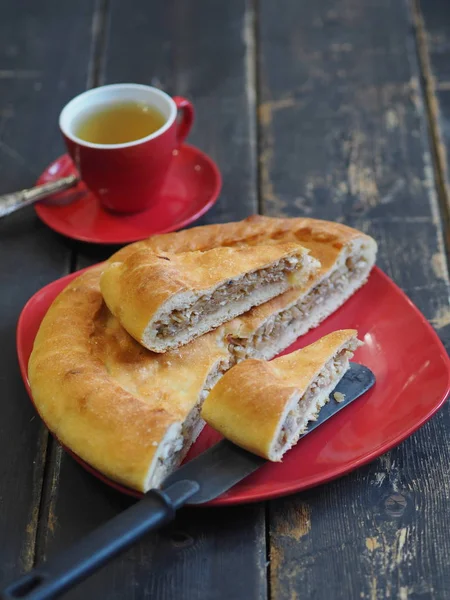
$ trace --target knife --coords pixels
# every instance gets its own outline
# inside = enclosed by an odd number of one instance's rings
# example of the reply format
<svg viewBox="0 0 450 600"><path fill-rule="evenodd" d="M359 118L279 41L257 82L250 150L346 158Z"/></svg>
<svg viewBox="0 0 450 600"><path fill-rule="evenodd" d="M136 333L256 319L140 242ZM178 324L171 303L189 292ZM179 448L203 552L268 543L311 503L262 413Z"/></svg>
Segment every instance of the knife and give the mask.
<svg viewBox="0 0 450 600"><path fill-rule="evenodd" d="M111 559L131 546L150 531L158 528L174 519L177 510L184 505L200 505L218 497L265 464L267 460L243 449L226 440L222 440L196 458L179 468L165 480L161 490L153 489L146 493L141 500L106 523L64 552L32 570L15 582L4 589L0 596L1 600L45 600L55 598L95 571ZM331 417L362 395L375 384L375 377L367 367L352 362L350 368L333 392L343 393L344 399L341 403L331 400L322 408L316 421L310 423L308 429L300 439L313 431Z"/></svg>

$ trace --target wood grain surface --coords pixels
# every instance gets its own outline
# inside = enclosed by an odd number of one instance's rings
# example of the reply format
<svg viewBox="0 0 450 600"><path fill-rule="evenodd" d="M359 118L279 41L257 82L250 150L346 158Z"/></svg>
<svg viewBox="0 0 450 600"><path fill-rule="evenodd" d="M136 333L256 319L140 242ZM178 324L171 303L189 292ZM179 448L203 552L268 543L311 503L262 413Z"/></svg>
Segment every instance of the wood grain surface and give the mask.
<svg viewBox="0 0 450 600"><path fill-rule="evenodd" d="M332 218L362 229L377 238L380 248L378 264L405 290L436 327L444 342L450 347L450 320L448 274L436 192L415 38L406 4L381 0L363 3L350 0L283 3L283 9L268 0L260 1L259 32L260 65L259 80L260 167L262 202L266 214ZM449 565L450 543L444 533L450 514L446 491L449 474L449 414L447 405L433 421L398 448L338 482L299 495L270 503L270 596L277 599L312 598L319 599L444 598L450 595Z"/></svg>
<svg viewBox="0 0 450 600"><path fill-rule="evenodd" d="M334 0L298 1L245 0L148 3L143 0L80 0L70 3L3 0L0 21L0 194L31 185L45 166L63 151L56 119L66 100L90 86L125 81L150 84L193 100L198 115L189 141L210 154L221 168L224 184L218 203L200 223L233 221L258 211L271 215L312 216L346 222L375 236L380 246L379 265L402 287L433 324L448 350L450 346L449 284L446 249L448 234L448 122L450 9L445 1ZM237 600L444 599L450 597L450 539L447 533L450 510L450 417L447 404L427 425L400 446L369 465L331 484L270 503L222 509L184 509L171 526L145 540L66 595L73 599ZM67 272L105 259L115 249L71 242L48 230L28 208L0 221L0 307L2 339L0 370L3 398L0 408L0 584L9 580L73 542L133 503L83 470L46 433L26 396L15 359L15 324L23 304L41 286Z"/></svg>

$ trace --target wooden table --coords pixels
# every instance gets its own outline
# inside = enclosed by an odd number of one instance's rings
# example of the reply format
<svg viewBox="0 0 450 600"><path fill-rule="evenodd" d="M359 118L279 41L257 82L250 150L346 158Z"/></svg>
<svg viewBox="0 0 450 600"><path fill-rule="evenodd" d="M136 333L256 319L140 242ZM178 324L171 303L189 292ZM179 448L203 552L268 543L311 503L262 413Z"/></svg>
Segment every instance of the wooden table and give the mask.
<svg viewBox="0 0 450 600"><path fill-rule="evenodd" d="M185 1L111 0L64 2L53 0L2 0L0 22L0 194L31 185L45 166L64 151L56 121L62 105L83 89L104 83L128 81L152 84L194 100L198 117L190 141L209 153L221 167L224 183L219 202L200 222L209 223L236 220L256 212L277 216L311 216L344 222L370 233L380 242L379 265L407 292L450 347L449 281L446 261L449 197L446 148L450 145L450 7L447 0L424 0L419 4L400 0L197 0ZM280 500L235 508L183 510L172 527L148 538L66 596L75 599L239 600L266 599L442 599L450 597L450 413L446 405L427 425L400 446L369 465L333 483ZM0 221L1 322L0 409L0 581L6 582L62 549L131 504L130 500L97 481L59 448L35 414L20 378L15 353L15 325L23 304L41 286L69 272L106 258L114 249L79 244L51 232L29 208Z"/></svg>

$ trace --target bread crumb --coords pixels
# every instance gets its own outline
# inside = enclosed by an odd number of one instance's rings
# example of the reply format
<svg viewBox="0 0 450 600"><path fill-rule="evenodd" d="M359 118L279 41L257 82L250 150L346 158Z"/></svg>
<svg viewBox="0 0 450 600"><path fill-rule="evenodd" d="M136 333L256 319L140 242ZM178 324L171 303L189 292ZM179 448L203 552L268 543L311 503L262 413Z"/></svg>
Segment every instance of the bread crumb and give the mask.
<svg viewBox="0 0 450 600"><path fill-rule="evenodd" d="M340 403L344 401L345 399L345 395L339 392L335 392L333 395L334 398L336 402Z"/></svg>

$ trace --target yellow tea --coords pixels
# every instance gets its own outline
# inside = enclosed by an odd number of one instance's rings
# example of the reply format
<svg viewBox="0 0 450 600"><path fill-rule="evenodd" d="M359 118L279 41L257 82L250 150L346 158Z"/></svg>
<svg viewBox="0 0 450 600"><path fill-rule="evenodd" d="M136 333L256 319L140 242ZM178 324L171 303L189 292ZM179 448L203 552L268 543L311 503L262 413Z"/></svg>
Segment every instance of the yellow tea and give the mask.
<svg viewBox="0 0 450 600"><path fill-rule="evenodd" d="M155 132L163 126L166 120L162 113L152 106L133 101L127 101L103 106L96 110L94 109L87 110L85 114L80 116L74 133L81 139L88 142L100 144L114 144L130 142L143 138Z"/></svg>

